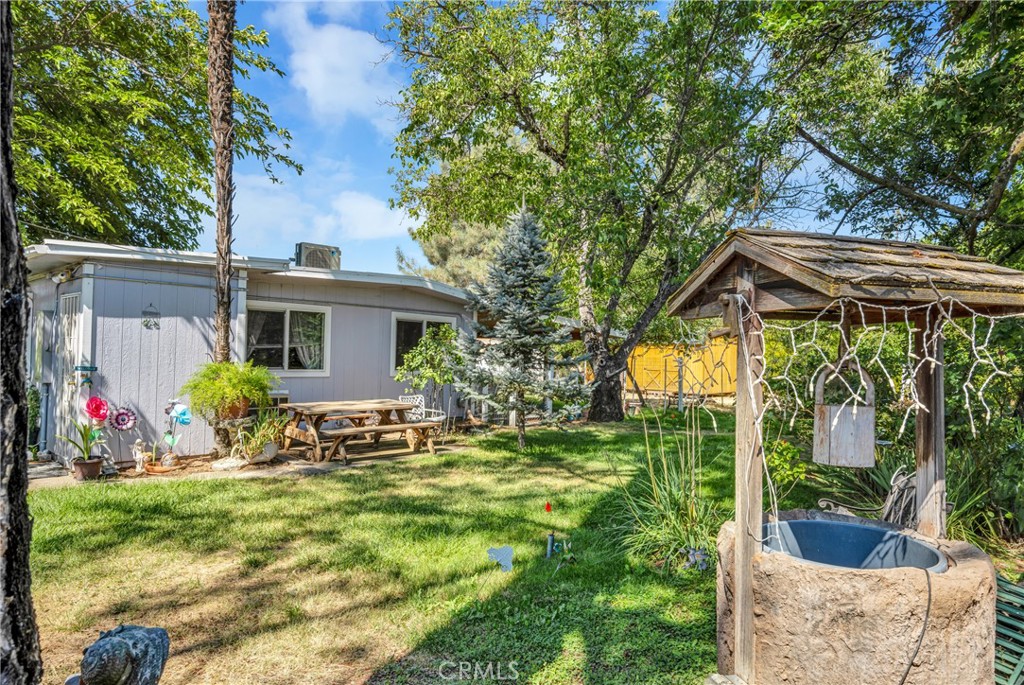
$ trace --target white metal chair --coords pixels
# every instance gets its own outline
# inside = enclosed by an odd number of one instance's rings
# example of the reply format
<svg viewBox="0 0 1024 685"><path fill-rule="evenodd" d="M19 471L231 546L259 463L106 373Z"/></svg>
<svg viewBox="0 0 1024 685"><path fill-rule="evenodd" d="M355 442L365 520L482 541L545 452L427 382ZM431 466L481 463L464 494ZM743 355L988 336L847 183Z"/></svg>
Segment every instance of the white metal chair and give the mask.
<svg viewBox="0 0 1024 685"><path fill-rule="evenodd" d="M428 421L444 423L448 416L442 411L425 407L425 399L423 395L405 395L398 398L400 402L416 405L416 408L405 412L406 419L413 422Z"/></svg>

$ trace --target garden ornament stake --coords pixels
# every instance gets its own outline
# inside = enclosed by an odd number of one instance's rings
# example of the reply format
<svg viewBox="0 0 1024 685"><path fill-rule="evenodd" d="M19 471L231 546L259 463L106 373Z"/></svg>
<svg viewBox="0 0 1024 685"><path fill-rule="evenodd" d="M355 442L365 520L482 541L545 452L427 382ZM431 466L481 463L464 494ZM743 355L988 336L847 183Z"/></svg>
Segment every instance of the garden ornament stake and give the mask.
<svg viewBox="0 0 1024 685"><path fill-rule="evenodd" d="M168 415L168 431L164 434L163 439L172 453L174 447L180 439L180 436L176 435L176 429L178 425L185 426L189 425L192 419L190 409L176 399L170 401L164 412Z"/></svg>
<svg viewBox="0 0 1024 685"><path fill-rule="evenodd" d="M507 573L511 571L513 567L513 548L507 545L496 548L489 548L487 552L489 560L498 564L503 572Z"/></svg>

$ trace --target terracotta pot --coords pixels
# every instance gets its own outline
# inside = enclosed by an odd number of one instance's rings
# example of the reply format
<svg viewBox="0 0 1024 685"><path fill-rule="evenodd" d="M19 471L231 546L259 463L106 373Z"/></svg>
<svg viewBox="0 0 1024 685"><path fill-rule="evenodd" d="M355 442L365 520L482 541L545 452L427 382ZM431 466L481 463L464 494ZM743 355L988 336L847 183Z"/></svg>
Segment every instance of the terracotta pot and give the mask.
<svg viewBox="0 0 1024 685"><path fill-rule="evenodd" d="M144 468L145 472L149 474L163 474L187 468L185 464L181 464L171 467L165 467L157 464L145 463Z"/></svg>
<svg viewBox="0 0 1024 685"><path fill-rule="evenodd" d="M221 420L227 420L240 419L246 417L250 406L250 402L248 398L242 398L240 401L223 409L220 416Z"/></svg>
<svg viewBox="0 0 1024 685"><path fill-rule="evenodd" d="M103 460L99 457L86 460L74 460L72 463L74 478L79 481L92 480L98 479L101 473Z"/></svg>

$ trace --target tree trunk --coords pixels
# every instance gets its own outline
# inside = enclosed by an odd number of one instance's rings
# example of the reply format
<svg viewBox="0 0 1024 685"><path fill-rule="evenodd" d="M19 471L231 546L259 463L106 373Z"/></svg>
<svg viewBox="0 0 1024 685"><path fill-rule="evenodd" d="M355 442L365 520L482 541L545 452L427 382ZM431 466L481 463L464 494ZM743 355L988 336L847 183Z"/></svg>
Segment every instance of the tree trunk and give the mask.
<svg viewBox="0 0 1024 685"><path fill-rule="evenodd" d="M590 357L594 374L587 422L618 422L624 420L625 416L622 400L623 389L621 375L624 365L619 360L619 354L610 354L604 341L597 332L583 330L584 345Z"/></svg>
<svg viewBox="0 0 1024 685"><path fill-rule="evenodd" d="M216 201L216 251L217 255L215 289L216 304L214 322L215 333L214 362L230 362L232 227L233 223L232 204L234 190L233 179L233 146L234 142L233 119L233 36L235 29L236 3L232 0L208 0L209 26L208 51L208 101L214 150L214 177ZM215 441L217 452L223 457L230 452L230 438L225 428L215 427Z"/></svg>
<svg viewBox="0 0 1024 685"><path fill-rule="evenodd" d="M618 422L624 420L625 416L622 400L623 387L620 375L616 374L594 383L592 392L588 417L588 422Z"/></svg>
<svg viewBox="0 0 1024 685"><path fill-rule="evenodd" d="M526 413L524 409L525 403L524 394L521 392L516 394L516 403L517 407L516 414L517 440L518 450L521 451L525 449L526 445Z"/></svg>
<svg viewBox="0 0 1024 685"><path fill-rule="evenodd" d="M0 682L13 685L35 684L41 680L43 669L37 629L31 597L31 579L29 561L31 525L27 504L28 469L26 456L28 423L24 354L27 329L27 289L25 261L15 215L15 186L11 145L13 102L13 45L11 5L5 2L0 9L0 132L2 222L0 245L2 304L0 323L0 467L0 574L3 584L3 604L0 613Z"/></svg>

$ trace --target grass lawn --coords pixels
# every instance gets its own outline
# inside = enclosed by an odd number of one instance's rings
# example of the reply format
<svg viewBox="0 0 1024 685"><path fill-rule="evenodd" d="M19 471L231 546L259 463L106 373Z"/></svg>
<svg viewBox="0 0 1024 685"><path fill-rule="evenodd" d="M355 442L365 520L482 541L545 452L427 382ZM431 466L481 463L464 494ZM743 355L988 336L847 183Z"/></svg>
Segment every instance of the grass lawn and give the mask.
<svg viewBox="0 0 1024 685"><path fill-rule="evenodd" d="M715 668L715 585L713 572L662 575L625 557L613 526L621 503L616 484L632 477L645 442L636 422L621 427L531 431L529 451L517 455L511 432L475 439L466 451L297 479L225 480L96 485L33 492L33 591L41 630L47 683L59 683L77 668L82 649L103 631L123 622L166 627L171 635L171 654L162 683L434 682L458 672L458 662L492 663L491 675L538 683L698 683ZM729 512L732 486L731 422L721 436L705 441L705 485ZM543 557L548 530L570 537L579 562L555 572L555 564ZM515 570L503 575L487 558L486 549L506 544L515 548Z"/></svg>

